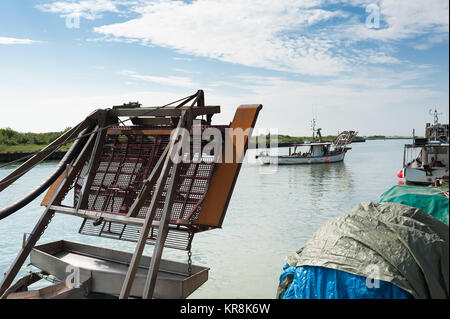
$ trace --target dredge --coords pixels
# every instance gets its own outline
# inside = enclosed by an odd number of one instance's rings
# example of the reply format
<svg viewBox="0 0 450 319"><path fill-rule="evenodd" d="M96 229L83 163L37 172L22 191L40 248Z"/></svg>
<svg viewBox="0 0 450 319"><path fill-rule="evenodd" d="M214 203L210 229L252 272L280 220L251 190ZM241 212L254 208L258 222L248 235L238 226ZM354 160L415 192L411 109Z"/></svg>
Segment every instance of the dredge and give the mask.
<svg viewBox="0 0 450 319"><path fill-rule="evenodd" d="M69 141L75 141L52 175L32 192L19 201L0 211L0 219L7 217L25 206L42 193L48 190L41 204L46 208L31 233L24 241L23 245L0 285L0 298L79 298L98 293L124 298L185 298L207 281L209 268L191 264L191 246L195 233L221 228L248 144L248 139L262 106L258 105L240 105L230 125L211 125L213 114L220 113L220 106L205 106L204 93L200 90L195 94L166 105L157 107L142 107L138 102L97 110L0 181L0 192ZM56 213L79 216L82 220L79 230L80 234L137 242L134 254L62 240L35 246ZM193 134L196 129L201 133L214 129L221 134L222 144L229 138L233 154L232 161L219 161L195 147L197 141L202 147L208 142ZM187 251L189 259L187 264L161 259L164 247ZM27 287L49 274L58 280L54 285L29 292ZM31 264L41 270L12 283L29 255ZM244 141L239 141L226 129L242 129ZM154 245L152 257L143 256L143 249L148 244ZM72 205L63 205L63 201L70 194L73 198ZM188 145L189 152L183 151L183 145ZM179 134L183 129L191 134ZM124 125L130 120L133 125Z"/></svg>

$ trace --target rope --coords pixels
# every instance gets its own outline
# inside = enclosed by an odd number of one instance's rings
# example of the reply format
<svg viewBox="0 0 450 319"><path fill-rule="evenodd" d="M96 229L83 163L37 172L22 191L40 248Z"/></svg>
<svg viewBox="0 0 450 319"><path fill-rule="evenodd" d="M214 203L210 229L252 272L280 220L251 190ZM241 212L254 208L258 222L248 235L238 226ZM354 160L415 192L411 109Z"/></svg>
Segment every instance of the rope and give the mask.
<svg viewBox="0 0 450 319"><path fill-rule="evenodd" d="M34 272L30 269L28 268L33 265L30 263L25 266L25 271L29 273L29 274L33 274L39 277L40 278L50 282L54 284L60 282L57 278L51 275L45 275L44 273L40 272Z"/></svg>
<svg viewBox="0 0 450 319"><path fill-rule="evenodd" d="M449 199L449 191L447 190L448 191L444 191L438 188L433 188L439 191L439 193L440 191L442 195L448 199Z"/></svg>

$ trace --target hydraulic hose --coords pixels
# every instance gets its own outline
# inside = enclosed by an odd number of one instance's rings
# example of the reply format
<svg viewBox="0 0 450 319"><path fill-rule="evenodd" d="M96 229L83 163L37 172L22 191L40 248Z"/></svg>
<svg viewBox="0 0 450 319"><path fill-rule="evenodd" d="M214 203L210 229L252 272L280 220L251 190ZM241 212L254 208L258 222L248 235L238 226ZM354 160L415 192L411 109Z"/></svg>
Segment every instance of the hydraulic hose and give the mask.
<svg viewBox="0 0 450 319"><path fill-rule="evenodd" d="M88 139L89 135L93 130L96 124L92 124L79 134L83 137L77 139L73 144L59 164L53 173L42 183L32 191L21 199L12 204L11 205L0 210L0 220L1 220L13 214L28 204L40 195L53 184L56 180L63 172L68 164L78 155Z"/></svg>

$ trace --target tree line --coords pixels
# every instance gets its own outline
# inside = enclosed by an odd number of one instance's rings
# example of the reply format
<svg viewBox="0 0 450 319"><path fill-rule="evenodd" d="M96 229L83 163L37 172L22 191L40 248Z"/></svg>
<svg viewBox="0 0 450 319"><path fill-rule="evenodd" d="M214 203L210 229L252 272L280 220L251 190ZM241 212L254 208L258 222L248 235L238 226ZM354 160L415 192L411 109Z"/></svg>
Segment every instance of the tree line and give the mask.
<svg viewBox="0 0 450 319"><path fill-rule="evenodd" d="M30 132L26 133L19 132L14 130L10 128L0 128L0 144L11 146L18 145L28 144L41 145L48 145L60 136L65 132L71 128L67 128L60 132L33 133Z"/></svg>

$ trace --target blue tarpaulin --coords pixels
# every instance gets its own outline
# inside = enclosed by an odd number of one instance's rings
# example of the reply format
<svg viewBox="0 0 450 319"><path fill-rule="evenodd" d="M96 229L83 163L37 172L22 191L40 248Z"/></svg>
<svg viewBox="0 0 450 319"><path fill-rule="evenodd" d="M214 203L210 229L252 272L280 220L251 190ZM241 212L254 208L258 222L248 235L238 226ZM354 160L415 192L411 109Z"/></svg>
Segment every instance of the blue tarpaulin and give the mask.
<svg viewBox="0 0 450 319"><path fill-rule="evenodd" d="M391 283L380 280L376 282L369 279L369 285L365 284L368 278L329 268L312 266L301 266L297 267L286 265L280 277L280 284L286 280L292 282L279 297L283 299L413 299L412 295Z"/></svg>

